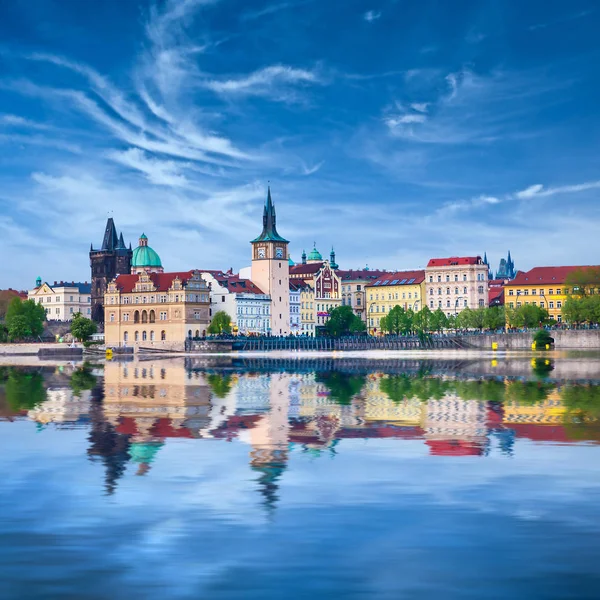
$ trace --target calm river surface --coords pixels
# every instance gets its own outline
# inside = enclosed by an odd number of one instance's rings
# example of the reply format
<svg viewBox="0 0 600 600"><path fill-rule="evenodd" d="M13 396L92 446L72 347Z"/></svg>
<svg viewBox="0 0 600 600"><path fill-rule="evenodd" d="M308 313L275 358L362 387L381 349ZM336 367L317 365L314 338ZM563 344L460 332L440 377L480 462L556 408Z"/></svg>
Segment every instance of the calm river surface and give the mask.
<svg viewBox="0 0 600 600"><path fill-rule="evenodd" d="M446 360L329 358L309 359L176 359L59 366L45 363L0 369L0 599L278 599L519 598L530 599L599 598L600 594L600 359L554 354L550 358L528 357Z"/></svg>

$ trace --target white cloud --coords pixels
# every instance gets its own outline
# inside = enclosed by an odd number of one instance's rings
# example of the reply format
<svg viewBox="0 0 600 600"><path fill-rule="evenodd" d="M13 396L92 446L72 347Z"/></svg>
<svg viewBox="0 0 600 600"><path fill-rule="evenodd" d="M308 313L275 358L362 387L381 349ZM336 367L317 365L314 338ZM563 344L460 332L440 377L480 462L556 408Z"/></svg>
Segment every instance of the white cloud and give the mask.
<svg viewBox="0 0 600 600"><path fill-rule="evenodd" d="M253 96L267 96L277 100L286 100L293 99L295 95L284 92L289 85L314 84L322 83L316 73L310 70L295 68L284 65L273 65L261 69L248 75L235 78L220 80L216 79L203 81L202 85L218 94L224 95L241 96L246 95Z"/></svg>
<svg viewBox="0 0 600 600"><path fill-rule="evenodd" d="M312 166L309 166L303 163L302 166L302 173L306 176L311 175L315 173L320 170L323 165L325 161L320 161L322 162L317 163Z"/></svg>
<svg viewBox="0 0 600 600"><path fill-rule="evenodd" d="M182 173L182 169L187 165L171 161L166 161L155 158L149 157L141 150L137 148L132 148L126 151L110 153L110 157L117 162L123 165L142 172L150 182L154 184L175 187L186 187L190 183Z"/></svg>
<svg viewBox="0 0 600 600"><path fill-rule="evenodd" d="M386 124L392 129L393 129L401 125L409 124L422 123L426 121L427 117L422 114L407 114L399 116L390 116L385 119Z"/></svg>
<svg viewBox="0 0 600 600"><path fill-rule="evenodd" d="M520 191L515 194L516 198L525 200L543 197L548 197L560 194L582 192L594 189L600 189L600 181L592 181L579 184L546 188L541 184L537 184L530 186L524 190Z"/></svg>
<svg viewBox="0 0 600 600"><path fill-rule="evenodd" d="M382 15L381 11L368 10L363 16L364 20L368 22L372 22L379 19Z"/></svg>
<svg viewBox="0 0 600 600"><path fill-rule="evenodd" d="M410 105L412 109L418 112L425 113L427 113L429 103L413 103Z"/></svg>

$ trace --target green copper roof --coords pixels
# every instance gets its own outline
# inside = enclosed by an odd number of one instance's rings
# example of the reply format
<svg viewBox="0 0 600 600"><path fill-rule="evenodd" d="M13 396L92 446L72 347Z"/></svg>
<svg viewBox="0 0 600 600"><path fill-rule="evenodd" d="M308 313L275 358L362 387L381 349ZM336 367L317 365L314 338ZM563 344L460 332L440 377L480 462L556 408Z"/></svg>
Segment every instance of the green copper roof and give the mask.
<svg viewBox="0 0 600 600"><path fill-rule="evenodd" d="M132 259L132 267L142 268L145 267L158 267L162 268L161 260L158 254L149 246L139 246L134 249Z"/></svg>
<svg viewBox="0 0 600 600"><path fill-rule="evenodd" d="M288 262L290 267L291 266L295 266L295 262L292 259L290 255Z"/></svg>
<svg viewBox="0 0 600 600"><path fill-rule="evenodd" d="M316 248L316 242L315 245L313 249L310 253L307 258L307 260L312 261L321 261L323 260L322 256Z"/></svg>
<svg viewBox="0 0 600 600"><path fill-rule="evenodd" d="M147 240L148 238L147 237L143 232L142 235L141 234L140 239L142 239Z"/></svg>
<svg viewBox="0 0 600 600"><path fill-rule="evenodd" d="M263 230L261 234L251 242L251 243L266 241L277 241L286 243L290 242L279 235L276 229L276 218L275 209L271 198L270 187L268 189L268 194L263 213Z"/></svg>

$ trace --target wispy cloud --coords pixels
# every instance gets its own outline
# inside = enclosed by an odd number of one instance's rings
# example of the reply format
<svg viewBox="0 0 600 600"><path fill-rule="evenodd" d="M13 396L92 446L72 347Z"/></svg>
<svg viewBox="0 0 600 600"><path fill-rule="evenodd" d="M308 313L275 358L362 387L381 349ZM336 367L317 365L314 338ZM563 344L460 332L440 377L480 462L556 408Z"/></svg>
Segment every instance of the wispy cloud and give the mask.
<svg viewBox="0 0 600 600"><path fill-rule="evenodd" d="M381 11L370 10L363 14L363 16L364 20L368 22L372 22L379 19L382 15Z"/></svg>
<svg viewBox="0 0 600 600"><path fill-rule="evenodd" d="M284 65L273 65L261 69L250 74L234 78L205 80L202 85L218 94L238 96L261 96L270 97L275 100L291 101L298 98L290 86L317 84L323 83L315 71L291 67Z"/></svg>
<svg viewBox="0 0 600 600"><path fill-rule="evenodd" d="M541 184L534 184L523 190L516 193L515 197L521 200L525 200L548 197L561 194L574 193L582 192L595 189L600 189L600 181L592 181L579 184L553 187L546 188Z"/></svg>
<svg viewBox="0 0 600 600"><path fill-rule="evenodd" d="M241 19L244 20L252 20L279 12L287 9L299 7L314 1L315 0L301 0L293 2L283 2L270 4L261 9L247 12L242 14Z"/></svg>

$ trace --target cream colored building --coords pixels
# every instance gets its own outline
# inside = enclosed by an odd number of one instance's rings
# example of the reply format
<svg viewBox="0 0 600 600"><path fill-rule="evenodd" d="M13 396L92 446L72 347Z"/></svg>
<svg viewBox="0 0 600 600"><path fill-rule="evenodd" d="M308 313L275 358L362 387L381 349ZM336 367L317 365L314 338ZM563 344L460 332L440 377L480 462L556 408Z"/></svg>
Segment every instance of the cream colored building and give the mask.
<svg viewBox="0 0 600 600"><path fill-rule="evenodd" d="M316 320L315 315L315 305L314 288L309 284L304 281L297 280L293 280L290 282L300 287L300 334L311 336L315 336L315 324Z"/></svg>
<svg viewBox="0 0 600 600"><path fill-rule="evenodd" d="M426 303L433 312L440 307L448 316L457 314L466 308L475 309L488 306L488 267L479 255L472 257L453 257L430 260L425 270Z"/></svg>
<svg viewBox="0 0 600 600"><path fill-rule="evenodd" d="M91 284L87 283L65 282L55 282L52 286L38 278L36 282L36 287L32 290L28 291L28 299L33 300L43 306L46 312L46 317L48 321L71 321L76 313L80 313L87 318L91 318Z"/></svg>
<svg viewBox="0 0 600 600"><path fill-rule="evenodd" d="M140 274L120 275L109 284L104 302L105 316L105 342L107 346L128 346L183 350L187 339L204 336L209 323L209 288L198 270L185 272L165 273L149 273L143 270Z"/></svg>
<svg viewBox="0 0 600 600"><path fill-rule="evenodd" d="M288 246L289 242L279 235L276 228L276 215L269 188L263 216L263 232L252 241L252 253L251 280L261 290L271 298L270 318L271 334L277 336L290 334L289 264Z"/></svg>

